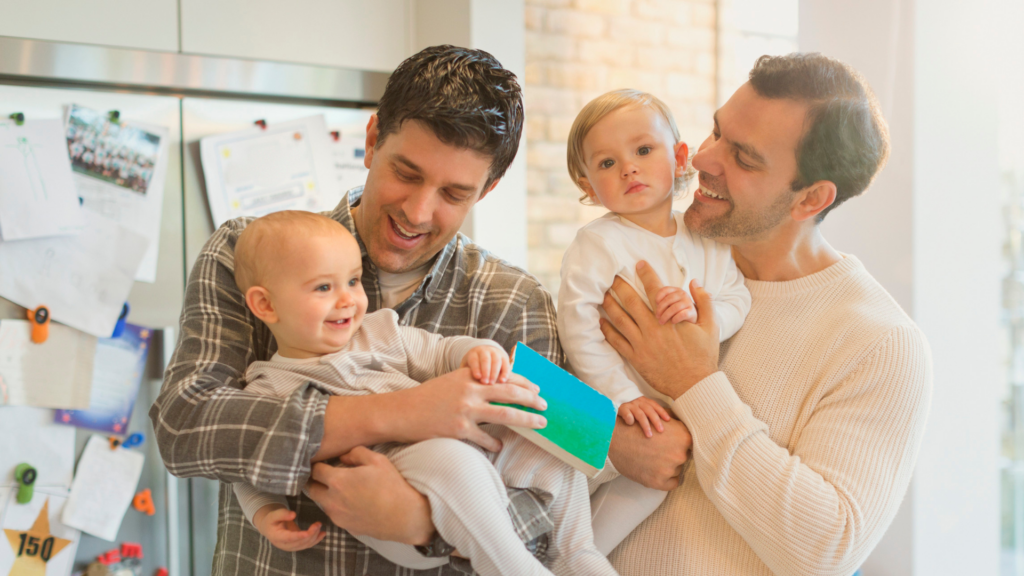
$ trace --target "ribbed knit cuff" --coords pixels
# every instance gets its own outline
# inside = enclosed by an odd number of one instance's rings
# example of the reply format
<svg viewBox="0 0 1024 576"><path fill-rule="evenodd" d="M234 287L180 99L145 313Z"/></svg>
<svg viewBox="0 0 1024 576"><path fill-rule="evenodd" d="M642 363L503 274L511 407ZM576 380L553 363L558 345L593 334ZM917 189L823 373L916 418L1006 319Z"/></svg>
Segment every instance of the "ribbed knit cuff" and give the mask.
<svg viewBox="0 0 1024 576"><path fill-rule="evenodd" d="M706 425L730 413L739 415L745 406L736 393L724 372L718 371L707 377L699 382L672 403L672 408L677 417L690 429L691 433L702 429Z"/></svg>

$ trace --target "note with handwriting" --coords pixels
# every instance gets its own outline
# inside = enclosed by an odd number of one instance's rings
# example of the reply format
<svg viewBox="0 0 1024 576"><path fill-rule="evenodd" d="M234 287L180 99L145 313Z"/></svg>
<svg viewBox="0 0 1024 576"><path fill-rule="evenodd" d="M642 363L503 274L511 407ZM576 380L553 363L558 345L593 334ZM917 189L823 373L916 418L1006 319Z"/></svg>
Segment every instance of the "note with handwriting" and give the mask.
<svg viewBox="0 0 1024 576"><path fill-rule="evenodd" d="M79 234L0 243L0 296L30 310L42 304L49 307L52 319L97 337L110 337L131 289L136 273L146 251L146 238L95 212L85 209L82 213L86 225Z"/></svg>
<svg viewBox="0 0 1024 576"><path fill-rule="evenodd" d="M89 407L92 376L97 341L96 337L57 323L50 323L48 340L41 344L31 343L31 323L27 320L3 319L0 323L0 405L19 406L31 406L66 409L84 409Z"/></svg>
<svg viewBox="0 0 1024 576"><path fill-rule="evenodd" d="M81 209L73 180L71 167L61 121L56 119L29 120L19 126L13 121L0 121L0 237L7 241L76 233L82 224Z"/></svg>
<svg viewBox="0 0 1024 576"><path fill-rule="evenodd" d="M131 449L121 448L112 449L108 440L100 435L92 435L89 440L79 460L69 498L65 505L61 519L64 524L109 541L115 540L124 516L136 491L144 463L144 454Z"/></svg>
<svg viewBox="0 0 1024 576"><path fill-rule="evenodd" d="M27 463L36 469L36 486L69 488L72 481L75 459L75 428L54 424L51 410L31 407L0 406L0 486L18 486L13 472L20 463Z"/></svg>

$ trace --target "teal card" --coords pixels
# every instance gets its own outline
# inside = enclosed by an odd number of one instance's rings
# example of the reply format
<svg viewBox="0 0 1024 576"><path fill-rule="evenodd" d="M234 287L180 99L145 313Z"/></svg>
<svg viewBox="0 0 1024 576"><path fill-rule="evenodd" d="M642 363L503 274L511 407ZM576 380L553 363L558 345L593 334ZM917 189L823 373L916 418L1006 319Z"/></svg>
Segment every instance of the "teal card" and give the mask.
<svg viewBox="0 0 1024 576"><path fill-rule="evenodd" d="M512 427L518 433L590 477L595 476L605 465L615 424L616 412L613 401L573 376L519 341L513 352L512 372L521 375L540 387L540 395L548 404L547 410L540 411L520 406L515 407L529 412L541 414L547 418L548 424L544 429L534 430Z"/></svg>

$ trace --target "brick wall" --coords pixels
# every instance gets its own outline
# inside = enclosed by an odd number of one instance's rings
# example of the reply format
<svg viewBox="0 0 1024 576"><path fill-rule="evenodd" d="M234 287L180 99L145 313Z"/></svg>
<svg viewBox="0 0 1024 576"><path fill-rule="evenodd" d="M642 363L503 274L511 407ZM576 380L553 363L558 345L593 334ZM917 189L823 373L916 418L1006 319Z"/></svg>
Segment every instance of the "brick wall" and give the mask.
<svg viewBox="0 0 1024 576"><path fill-rule="evenodd" d="M578 201L579 192L568 176L565 157L567 135L576 114L589 100L612 89L633 88L648 91L665 101L672 109L684 140L694 148L709 134L716 95L716 8L714 0L526 0L526 67L524 88L527 124L528 246L529 268L557 298L561 257L580 226L606 212L603 208L583 206Z"/></svg>

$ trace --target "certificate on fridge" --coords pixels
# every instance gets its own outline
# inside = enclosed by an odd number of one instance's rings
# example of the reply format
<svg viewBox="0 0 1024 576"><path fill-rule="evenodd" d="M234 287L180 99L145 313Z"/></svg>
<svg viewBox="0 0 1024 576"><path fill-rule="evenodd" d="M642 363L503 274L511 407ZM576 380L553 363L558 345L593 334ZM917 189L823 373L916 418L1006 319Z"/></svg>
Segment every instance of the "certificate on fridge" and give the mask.
<svg viewBox="0 0 1024 576"><path fill-rule="evenodd" d="M251 127L244 130L202 138L200 142L200 153L208 198L214 225L219 226L225 221L242 216L260 216L285 209L315 211L326 210L325 201L340 196L324 116L318 115L282 123Z"/></svg>

